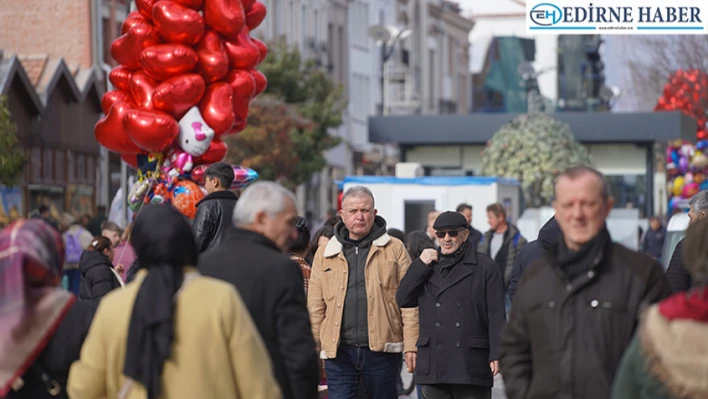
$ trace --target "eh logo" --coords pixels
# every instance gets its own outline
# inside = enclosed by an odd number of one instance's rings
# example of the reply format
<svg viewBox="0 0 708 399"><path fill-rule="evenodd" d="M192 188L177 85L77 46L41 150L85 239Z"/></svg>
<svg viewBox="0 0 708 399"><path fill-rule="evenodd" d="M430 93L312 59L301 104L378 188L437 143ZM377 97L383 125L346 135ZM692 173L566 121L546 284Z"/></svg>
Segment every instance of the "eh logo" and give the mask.
<svg viewBox="0 0 708 399"><path fill-rule="evenodd" d="M557 6L553 4L547 3L541 3L532 8L530 12L530 17L533 23L537 25L544 26L551 26L561 21L562 17L562 13L561 9Z"/></svg>

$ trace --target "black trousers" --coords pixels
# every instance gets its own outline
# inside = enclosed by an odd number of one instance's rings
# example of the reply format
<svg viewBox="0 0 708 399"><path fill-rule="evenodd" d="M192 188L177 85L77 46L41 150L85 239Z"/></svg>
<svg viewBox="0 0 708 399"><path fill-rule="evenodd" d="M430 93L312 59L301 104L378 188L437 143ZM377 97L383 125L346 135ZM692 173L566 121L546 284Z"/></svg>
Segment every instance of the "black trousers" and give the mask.
<svg viewBox="0 0 708 399"><path fill-rule="evenodd" d="M436 385L422 385L422 395L423 399L491 399L491 388L482 386L474 385L446 384L438 384Z"/></svg>

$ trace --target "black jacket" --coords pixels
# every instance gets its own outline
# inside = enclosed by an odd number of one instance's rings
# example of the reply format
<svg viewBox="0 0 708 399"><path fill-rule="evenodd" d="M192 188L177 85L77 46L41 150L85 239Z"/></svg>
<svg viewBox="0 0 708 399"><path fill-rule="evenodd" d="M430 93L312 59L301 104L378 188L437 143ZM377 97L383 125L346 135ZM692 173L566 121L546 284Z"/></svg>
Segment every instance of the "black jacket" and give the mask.
<svg viewBox="0 0 708 399"><path fill-rule="evenodd" d="M683 260L683 239L678 242L672 256L668 267L666 271L666 276L672 292L675 293L688 291L692 285L692 280Z"/></svg>
<svg viewBox="0 0 708 399"><path fill-rule="evenodd" d="M545 256L548 250L562 239L562 232L554 216L540 229L537 240L530 242L521 249L514 263L511 273L507 292L511 300L517 291L519 282L522 274L527 267L540 260Z"/></svg>
<svg viewBox="0 0 708 399"><path fill-rule="evenodd" d="M197 205L197 211L193 223L193 228L198 252L201 253L219 244L224 238L228 230L233 228L232 216L237 200L237 196L231 191L216 191L203 198Z"/></svg>
<svg viewBox="0 0 708 399"><path fill-rule="evenodd" d="M33 365L22 377L24 384L23 388L17 392L10 391L7 399L29 399L58 398L49 394L46 387L42 382L39 374L36 370L40 369L61 385L64 395L70 368L73 362L79 359L82 345L88 333L96 308L93 303L84 301L76 301L69 309L66 315L61 321L57 329ZM68 396L57 396L62 399Z"/></svg>
<svg viewBox="0 0 708 399"><path fill-rule="evenodd" d="M527 242L516 226L509 224L507 229L503 236L503 243L495 257L493 259L499 268L503 278L505 289L506 290L510 282L510 278L514 262L517 257L520 250L522 250ZM491 256L491 244L495 232L490 230L483 234L477 248L478 252Z"/></svg>
<svg viewBox="0 0 708 399"><path fill-rule="evenodd" d="M79 299L93 301L98 304L101 298L114 289L121 286L112 270L113 266L107 256L102 253L85 250L80 257L79 268L81 275Z"/></svg>
<svg viewBox="0 0 708 399"><path fill-rule="evenodd" d="M467 247L476 249L478 245L482 238L483 234L472 226L468 226L469 236L467 241L469 246Z"/></svg>
<svg viewBox="0 0 708 399"><path fill-rule="evenodd" d="M349 270L348 277L347 294L345 298L342 316L341 340L343 344L361 347L368 347L369 342L368 315L368 304L364 272L368 255L372 242L386 233L386 222L382 217L376 216L372 231L364 239L356 241L350 239L345 225L340 222L335 227L335 235L343 247L343 252L347 260Z"/></svg>
<svg viewBox="0 0 708 399"><path fill-rule="evenodd" d="M647 255L632 251L609 240L592 258L584 260L587 264L586 270L570 282L556 263L558 249L562 244L556 245L543 260L535 263L524 273L518 290L514 298L508 322L501 334L501 365L508 399L544 399L548 398L569 399L585 399L610 398L613 379L624 351L632 339L641 309L647 304L654 303L668 296L669 290L661 265Z"/></svg>
<svg viewBox="0 0 708 399"><path fill-rule="evenodd" d="M663 226L657 231L652 230L654 229L649 228L645 234L642 243L642 249L644 252L657 259L660 259L662 254L665 239L666 235L666 230Z"/></svg>
<svg viewBox="0 0 708 399"><path fill-rule="evenodd" d="M202 274L226 281L234 285L248 308L270 354L274 369L274 374L283 392L283 398L308 399L316 398L319 379L319 365L307 309L301 269L296 263L278 249L274 243L262 235L250 231L233 228L219 245L202 254L199 261L199 269Z"/></svg>
<svg viewBox="0 0 708 399"><path fill-rule="evenodd" d="M499 337L505 320L504 299L504 289L500 272L494 261L486 255L476 252L476 247L468 247L461 261L455 264L444 279L436 267L426 265L418 258L413 262L400 284L396 297L397 303L402 307L419 307L420 330L418 342L416 384L470 384L490 387L494 384L489 362L499 359Z"/></svg>

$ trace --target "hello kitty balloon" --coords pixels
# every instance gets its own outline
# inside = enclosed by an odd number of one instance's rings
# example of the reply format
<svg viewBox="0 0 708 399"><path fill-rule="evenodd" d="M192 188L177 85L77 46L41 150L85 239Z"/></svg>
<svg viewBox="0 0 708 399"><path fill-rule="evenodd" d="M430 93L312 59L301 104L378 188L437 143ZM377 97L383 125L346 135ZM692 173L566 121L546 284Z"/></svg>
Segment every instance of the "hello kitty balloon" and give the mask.
<svg viewBox="0 0 708 399"><path fill-rule="evenodd" d="M163 164L163 170L168 177L173 178L191 171L193 164L193 158L203 155L209 148L211 142L215 134L214 130L205 122L197 106L191 108L179 122L180 132L176 144L167 152L165 160Z"/></svg>

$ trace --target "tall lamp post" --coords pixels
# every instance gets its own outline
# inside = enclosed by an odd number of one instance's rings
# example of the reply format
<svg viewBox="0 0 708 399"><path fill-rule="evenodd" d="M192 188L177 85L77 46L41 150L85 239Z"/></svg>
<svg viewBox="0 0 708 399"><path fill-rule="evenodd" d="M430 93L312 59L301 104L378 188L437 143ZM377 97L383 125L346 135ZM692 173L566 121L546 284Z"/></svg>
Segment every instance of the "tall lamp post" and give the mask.
<svg viewBox="0 0 708 399"><path fill-rule="evenodd" d="M387 115L386 96L388 81L386 71L386 66L388 61L393 54L396 45L399 41L404 40L412 34L411 28L400 29L391 25L374 25L368 29L369 36L376 41L381 48L381 115Z"/></svg>

